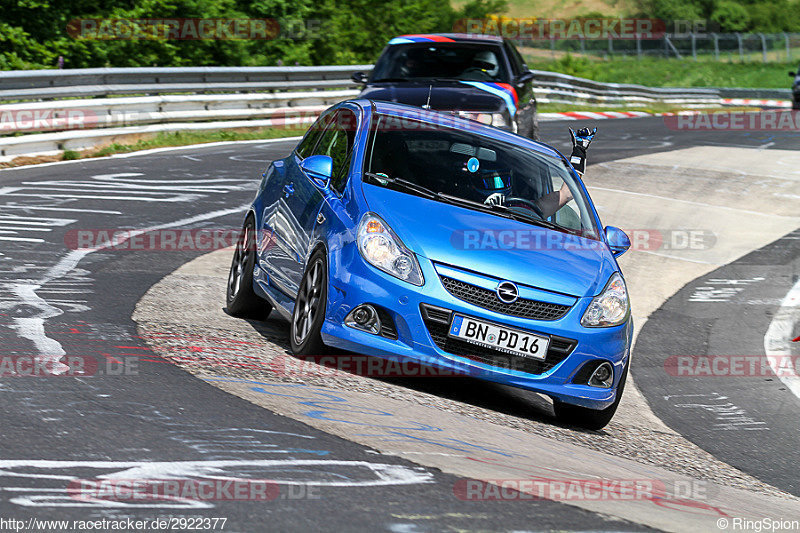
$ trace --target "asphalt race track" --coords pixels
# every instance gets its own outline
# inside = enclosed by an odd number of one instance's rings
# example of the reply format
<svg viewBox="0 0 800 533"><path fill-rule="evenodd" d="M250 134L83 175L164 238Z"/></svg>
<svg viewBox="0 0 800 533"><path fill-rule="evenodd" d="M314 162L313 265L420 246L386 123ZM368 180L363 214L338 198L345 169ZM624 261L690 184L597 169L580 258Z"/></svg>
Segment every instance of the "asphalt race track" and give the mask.
<svg viewBox="0 0 800 533"><path fill-rule="evenodd" d="M800 271L800 232L793 232L765 247L751 253L690 283L671 298L651 316L640 334L635 375L638 383L659 417L679 432L725 461L795 495L800 494L798 435L800 424L800 400L779 377L770 365L762 366L765 334L778 313L782 300L797 282ZM676 359L669 356L680 355L720 357L724 362L715 376L713 367L701 367L693 361L680 368ZM743 356L740 370L732 364L727 355ZM795 342L787 345L796 359L800 353ZM751 371L750 360L755 364L755 372ZM796 338L800 331L795 331L791 338Z"/></svg>
<svg viewBox="0 0 800 533"><path fill-rule="evenodd" d="M104 518L227 517L226 531L384 530L395 531L487 530L644 530L646 522L548 500L510 502L462 501L453 495L462 477L383 452L263 408L192 376L150 350L150 342L131 318L138 301L161 279L209 250L137 253L121 249L75 250L76 229L237 229L267 161L287 154L296 141L260 142L218 145L0 171L0 358L4 361L31 360L42 363L77 358L90 367L86 376L0 378L0 515L4 517L83 520ZM657 308L638 335L633 376L651 408L670 428L715 457L774 487L800 496L797 477L800 401L779 377L678 379L664 370L670 355L764 354L765 336L798 277L798 234L785 231L786 236L690 282ZM277 480L281 491L271 502L170 500L144 503L78 500L64 492L67 482L104 476L134 478L149 464L151 479L232 477ZM599 134L589 153L594 165L701 146L787 151L799 148L800 133L677 132L666 129L661 118L598 121ZM542 137L566 151L568 126L577 127L584 122L543 122ZM719 287L717 280L748 280L719 295L701 287ZM459 399L451 384L432 388L433 394ZM786 195L786 206L797 215L800 199ZM486 422L475 419L473 431L480 432ZM731 427L730 409L736 410L736 425ZM798 180L796 169L786 179Z"/></svg>

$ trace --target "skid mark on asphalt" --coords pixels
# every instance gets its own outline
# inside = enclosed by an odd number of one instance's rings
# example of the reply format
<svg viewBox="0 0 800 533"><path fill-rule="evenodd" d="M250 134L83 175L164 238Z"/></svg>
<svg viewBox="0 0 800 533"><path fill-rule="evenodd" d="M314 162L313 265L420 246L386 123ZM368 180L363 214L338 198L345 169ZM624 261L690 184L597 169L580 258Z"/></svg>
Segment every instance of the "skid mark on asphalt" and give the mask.
<svg viewBox="0 0 800 533"><path fill-rule="evenodd" d="M67 276L88 255L122 243L137 235L157 230L179 227L222 217L231 214L243 212L248 206L244 205L235 208L219 210L129 232L123 237L115 238L102 244L95 248L74 250L64 256L37 281L24 283L8 282L8 289L14 294L19 305L26 306L36 311L36 315L24 317L14 317L12 326L19 337L27 339L31 341L44 361L49 364L56 374L65 372L69 368L60 361L66 353L59 342L47 336L45 329L45 320L62 315L64 311L41 297L37 292L44 286Z"/></svg>
<svg viewBox="0 0 800 533"><path fill-rule="evenodd" d="M345 487L349 488L410 485L434 482L433 474L422 469L403 465L372 462L318 459L286 459L282 460L220 460L153 462L139 461L59 461L37 460L0 460L0 480L17 482L17 486L2 486L0 491L9 494L9 502L24 507L191 509L207 509L215 507L213 502L199 497L187 497L148 493L154 485L168 481L221 482L246 485L257 481L286 486ZM81 491L69 490L84 481L95 487L105 481L110 487L115 482L140 482L129 489L130 495L112 497L99 495L95 498ZM49 484L45 487L25 485L26 480Z"/></svg>

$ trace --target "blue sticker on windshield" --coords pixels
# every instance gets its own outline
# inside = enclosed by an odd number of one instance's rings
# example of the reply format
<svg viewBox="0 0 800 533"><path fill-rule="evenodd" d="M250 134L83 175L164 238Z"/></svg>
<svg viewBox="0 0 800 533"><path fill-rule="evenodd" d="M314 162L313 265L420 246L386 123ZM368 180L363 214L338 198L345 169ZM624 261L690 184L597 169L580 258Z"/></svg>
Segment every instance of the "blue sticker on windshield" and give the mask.
<svg viewBox="0 0 800 533"><path fill-rule="evenodd" d="M472 157L468 160L467 165L467 169L471 172L473 173L478 171L480 164L478 159L474 157Z"/></svg>

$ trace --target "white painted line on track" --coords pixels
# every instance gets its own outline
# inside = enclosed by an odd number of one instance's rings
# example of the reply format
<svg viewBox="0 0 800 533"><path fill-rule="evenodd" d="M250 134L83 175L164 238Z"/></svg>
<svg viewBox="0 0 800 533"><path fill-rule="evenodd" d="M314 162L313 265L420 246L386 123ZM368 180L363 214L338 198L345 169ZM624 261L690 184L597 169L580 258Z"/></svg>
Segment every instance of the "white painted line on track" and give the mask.
<svg viewBox="0 0 800 533"><path fill-rule="evenodd" d="M121 154L114 154L110 156L94 158L89 158L65 161L60 161L0 169L0 173L31 168L38 168L50 166L71 164L78 163L87 163L97 161L134 157L172 151L222 146L238 144L270 144L288 141L299 141L303 137L287 137L275 139L248 140L234 141L223 141L211 143L203 143L174 147L166 147L137 151ZM4 192L0 187L0 195Z"/></svg>
<svg viewBox="0 0 800 533"><path fill-rule="evenodd" d="M723 266L723 264L714 262L687 258L674 255L661 253L648 250L636 250L635 253L645 253L661 257L683 261L701 264L711 265L716 266Z"/></svg>
<svg viewBox="0 0 800 533"><path fill-rule="evenodd" d="M791 350L792 334L795 324L800 318L800 279L784 298L778 311L773 318L764 337L764 344L765 352L772 370L794 395L800 398L800 377L795 373L793 365L780 364L792 355Z"/></svg>
<svg viewBox="0 0 800 533"><path fill-rule="evenodd" d="M41 206L27 205L2 205L3 209L44 210L49 211L90 213L119 215L124 214L120 211L110 210L103 210L83 209Z"/></svg>
<svg viewBox="0 0 800 533"><path fill-rule="evenodd" d="M666 201L683 203L693 205L710 208L727 210L736 212L768 217L786 218L793 219L800 219L800 216L783 215L747 210L726 206L673 198L650 194L616 189L592 186L590 185L588 190L597 190L623 194L652 198Z"/></svg>
<svg viewBox="0 0 800 533"><path fill-rule="evenodd" d="M60 362L66 353L59 342L47 336L44 326L46 320L61 315L63 311L49 303L36 293L46 284L64 277L79 264L84 257L90 254L122 243L137 235L151 231L183 226L197 222L209 220L231 214L244 212L248 209L249 203L234 208L219 210L182 219L172 222L128 232L126 236L106 242L95 248L74 250L64 256L37 282L16 284L11 287L12 292L16 295L20 303L29 305L40 312L33 318L15 318L12 326L20 337L25 338L33 342L40 355L38 359L52 362L55 375L70 368ZM41 239L34 239L7 237L0 237L0 240L11 240L35 242L45 242Z"/></svg>
<svg viewBox="0 0 800 533"><path fill-rule="evenodd" d="M33 242L37 243L46 242L42 239L33 238L11 237L4 237L0 236L0 240L10 241Z"/></svg>

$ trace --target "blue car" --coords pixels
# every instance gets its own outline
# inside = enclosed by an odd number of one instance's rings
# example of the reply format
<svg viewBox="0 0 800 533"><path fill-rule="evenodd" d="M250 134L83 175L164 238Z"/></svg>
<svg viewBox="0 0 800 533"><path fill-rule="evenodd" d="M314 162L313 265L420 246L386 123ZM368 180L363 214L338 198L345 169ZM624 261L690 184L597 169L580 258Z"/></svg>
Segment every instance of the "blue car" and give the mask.
<svg viewBox="0 0 800 533"><path fill-rule="evenodd" d="M290 321L291 351L302 357L320 355L328 346L380 358L408 361L542 393L553 399L556 416L565 423L598 429L609 423L621 398L628 370L633 327L626 285L616 258L631 246L627 237L619 228L603 228L584 185L567 159L549 146L479 122L401 104L358 99L337 104L324 112L289 156L269 164L245 221L232 263L227 290L227 311L234 316L263 317L273 309Z"/></svg>

